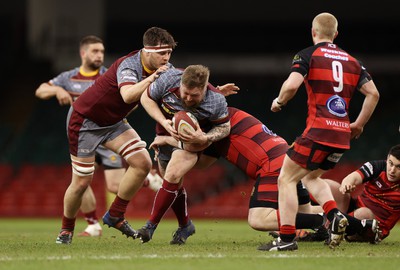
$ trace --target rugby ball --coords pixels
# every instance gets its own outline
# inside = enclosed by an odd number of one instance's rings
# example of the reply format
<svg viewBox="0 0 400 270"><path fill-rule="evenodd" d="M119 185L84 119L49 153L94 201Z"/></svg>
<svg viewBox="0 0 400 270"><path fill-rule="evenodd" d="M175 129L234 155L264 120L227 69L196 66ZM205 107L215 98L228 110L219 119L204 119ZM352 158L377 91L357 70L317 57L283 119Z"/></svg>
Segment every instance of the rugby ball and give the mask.
<svg viewBox="0 0 400 270"><path fill-rule="evenodd" d="M185 133L185 129L194 132L197 128L196 123L197 125L198 121L195 116L191 113L186 111L179 111L174 114L173 120L172 118L173 124L173 125L178 134Z"/></svg>

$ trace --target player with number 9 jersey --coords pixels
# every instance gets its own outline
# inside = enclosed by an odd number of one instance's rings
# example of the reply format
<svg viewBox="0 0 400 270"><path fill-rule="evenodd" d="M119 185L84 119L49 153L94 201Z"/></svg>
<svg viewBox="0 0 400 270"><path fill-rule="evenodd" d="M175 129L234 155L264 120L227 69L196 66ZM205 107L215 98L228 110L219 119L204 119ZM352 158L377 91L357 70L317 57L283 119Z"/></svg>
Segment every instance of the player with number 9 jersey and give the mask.
<svg viewBox="0 0 400 270"><path fill-rule="evenodd" d="M362 84L371 80L370 75L359 61L340 48L335 44L327 42L322 42L303 50L296 54L293 60L291 70L299 73L304 76L304 81L308 97L308 117L306 122L307 126L303 133L303 136L321 144L338 148L349 149L351 136L350 123L348 112L350 100L354 94L355 90L360 88Z"/></svg>

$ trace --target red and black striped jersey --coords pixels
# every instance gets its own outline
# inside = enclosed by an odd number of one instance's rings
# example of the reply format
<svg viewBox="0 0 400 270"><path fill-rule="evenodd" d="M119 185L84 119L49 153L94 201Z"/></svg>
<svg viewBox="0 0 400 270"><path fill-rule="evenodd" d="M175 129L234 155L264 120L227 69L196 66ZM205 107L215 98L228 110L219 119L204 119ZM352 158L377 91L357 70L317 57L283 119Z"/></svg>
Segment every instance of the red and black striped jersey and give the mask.
<svg viewBox="0 0 400 270"><path fill-rule="evenodd" d="M380 160L376 161L371 161L364 164L357 171L362 177L364 185L364 190L357 198L359 206L365 206L371 210L380 222L379 226L382 230L385 237L389 234L390 229L392 229L400 218L400 181L392 182L388 180L386 172L386 160Z"/></svg>
<svg viewBox="0 0 400 270"><path fill-rule="evenodd" d="M371 79L369 74L359 61L333 43L323 42L309 47L296 54L293 60L291 71L298 72L303 75L308 98L308 114L305 131L301 135L321 144L336 148L349 149L351 136L350 123L348 112L350 101L356 89L358 89L366 82Z"/></svg>
<svg viewBox="0 0 400 270"><path fill-rule="evenodd" d="M276 178L279 174L288 145L285 140L268 129L263 123L253 116L241 110L232 107L228 107L230 118L231 130L229 136L219 141L215 142L203 152L206 155L217 157L223 157L247 174L250 178L255 179L258 175L262 177L267 176L275 176L272 180L276 186Z"/></svg>

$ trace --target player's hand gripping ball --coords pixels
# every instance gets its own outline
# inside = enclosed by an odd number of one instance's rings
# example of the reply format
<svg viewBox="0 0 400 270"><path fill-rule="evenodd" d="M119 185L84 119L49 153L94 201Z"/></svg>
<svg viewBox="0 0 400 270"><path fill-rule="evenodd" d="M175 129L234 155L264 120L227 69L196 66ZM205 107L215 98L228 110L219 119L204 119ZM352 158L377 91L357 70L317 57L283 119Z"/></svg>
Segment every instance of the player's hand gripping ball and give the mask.
<svg viewBox="0 0 400 270"><path fill-rule="evenodd" d="M184 111L178 111L178 112L174 114L174 116L172 120L173 121L173 125L178 134L182 134L185 133L185 129L193 132L197 130L197 128L196 124L198 124L198 120L197 119L192 113Z"/></svg>

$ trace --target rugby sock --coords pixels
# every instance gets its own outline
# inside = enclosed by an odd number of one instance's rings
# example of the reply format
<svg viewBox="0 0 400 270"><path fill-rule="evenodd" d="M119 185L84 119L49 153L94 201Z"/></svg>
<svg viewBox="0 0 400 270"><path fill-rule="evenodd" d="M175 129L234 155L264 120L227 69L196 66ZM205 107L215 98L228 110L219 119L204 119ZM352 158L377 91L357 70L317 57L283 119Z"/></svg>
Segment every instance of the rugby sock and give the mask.
<svg viewBox="0 0 400 270"><path fill-rule="evenodd" d="M292 225L282 225L280 228L280 237L283 242L293 242L296 235L295 230L296 232L296 227Z"/></svg>
<svg viewBox="0 0 400 270"><path fill-rule="evenodd" d="M109 212L110 216L115 217L123 218L127 208L129 201L127 200L122 199L117 195L114 200L110 207Z"/></svg>
<svg viewBox="0 0 400 270"><path fill-rule="evenodd" d="M186 226L189 221L189 218L187 208L187 193L184 187L182 187L182 188L178 190L178 194L175 200L171 206L178 220L179 226L180 227Z"/></svg>
<svg viewBox="0 0 400 270"><path fill-rule="evenodd" d="M362 224L361 220L358 219L354 217L347 214L342 214L348 219L349 225L350 226L347 226L345 231L347 235L353 235L357 233L357 232L361 232L364 228L363 224Z"/></svg>
<svg viewBox="0 0 400 270"><path fill-rule="evenodd" d="M68 218L64 216L63 215L62 222L62 230L71 231L73 232L74 231L76 218Z"/></svg>
<svg viewBox="0 0 400 270"><path fill-rule="evenodd" d="M88 224L90 225L98 223L98 219L96 214L96 210L86 213L84 213L84 217Z"/></svg>
<svg viewBox="0 0 400 270"><path fill-rule="evenodd" d="M342 213L347 219L350 225L346 227L346 233L349 235L353 235L358 232L362 230L364 227L359 219L353 217L353 216L346 214ZM332 222L335 213L339 212L338 208L337 210L337 205L335 201L329 201L324 204L323 208L325 213L327 213L327 216L328 220Z"/></svg>
<svg viewBox="0 0 400 270"><path fill-rule="evenodd" d="M171 206L176 198L178 194L179 184L169 183L168 181L164 180L162 186L158 191L154 200L153 207L149 221L153 224L158 224L166 212Z"/></svg>
<svg viewBox="0 0 400 270"><path fill-rule="evenodd" d="M318 214L313 214L297 213L296 218L296 228L299 229L314 229L322 225L324 219L322 218L324 217Z"/></svg>
<svg viewBox="0 0 400 270"><path fill-rule="evenodd" d="M329 200L331 201L327 201L323 206L324 213L326 214L327 218L331 223L332 221L335 213L339 212L336 202L333 200Z"/></svg>

